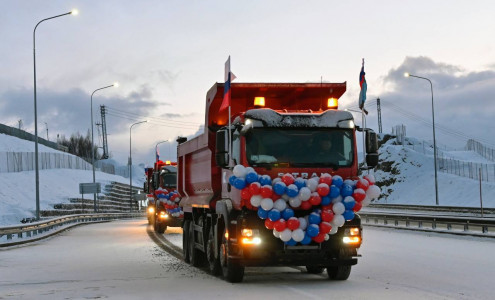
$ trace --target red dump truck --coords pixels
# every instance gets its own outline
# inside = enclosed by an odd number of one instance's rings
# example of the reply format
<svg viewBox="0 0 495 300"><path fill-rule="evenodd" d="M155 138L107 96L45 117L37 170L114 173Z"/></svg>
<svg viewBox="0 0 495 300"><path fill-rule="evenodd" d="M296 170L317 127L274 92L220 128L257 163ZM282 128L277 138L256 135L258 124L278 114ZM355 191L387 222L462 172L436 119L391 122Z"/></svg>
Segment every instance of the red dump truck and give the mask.
<svg viewBox="0 0 495 300"><path fill-rule="evenodd" d="M148 204L147 210L148 222L154 226L154 230L159 233L163 233L168 226L175 227L180 227L182 223L182 219L183 215L182 210L177 206L180 200L180 196L176 190L177 185L176 181L177 175L177 164L169 161L164 162L160 160L155 163L153 168L147 168L145 172L147 179L144 185L144 190L147 194Z"/></svg>
<svg viewBox="0 0 495 300"><path fill-rule="evenodd" d="M309 273L321 273L326 267L329 279L344 280L348 278L352 266L357 263L357 250L360 246L362 228L359 216L354 213L359 204L341 196L350 185L365 187L373 183L358 177L358 165L356 141L356 130L364 130L355 125L352 114L338 109L338 99L347 91L345 83L231 83L231 124L229 129L229 110L219 111L224 96L224 83L215 83L206 95L205 133L190 140L178 138L178 190L182 196L181 205L184 211L183 238L184 260L195 266L207 265L211 273L222 276L229 282L243 281L245 266L305 266ZM376 166L378 159L375 132L364 128L366 135L366 157L368 168ZM331 151L319 142L328 140L334 143ZM356 200L364 201L363 192L355 189ZM334 186L340 195L335 194Z"/></svg>

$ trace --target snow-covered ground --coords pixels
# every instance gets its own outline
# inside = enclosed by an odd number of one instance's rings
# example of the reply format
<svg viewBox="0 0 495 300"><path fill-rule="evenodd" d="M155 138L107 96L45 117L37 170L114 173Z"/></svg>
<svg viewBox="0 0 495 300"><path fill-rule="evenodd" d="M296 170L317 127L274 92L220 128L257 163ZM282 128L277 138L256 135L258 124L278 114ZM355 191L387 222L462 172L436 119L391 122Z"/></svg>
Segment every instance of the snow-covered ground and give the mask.
<svg viewBox="0 0 495 300"><path fill-rule="evenodd" d="M35 171L25 171L23 172L0 173L0 226L19 224L20 220L24 218L31 218L35 216L36 203L35 192ZM67 203L70 198L80 198L79 189L79 183L87 183L92 182L92 170L65 169L39 170L40 204L40 210L52 208L53 204L62 203ZM4 134L0 134L0 152L34 152L34 143ZM129 184L129 178L100 172L96 172L96 182L100 182L102 187L112 181ZM133 186L142 186L144 181L144 169L133 165ZM56 150L39 144L39 152L60 152ZM91 198L93 195L85 195L84 198ZM112 160L107 160L107 162L112 162Z"/></svg>
<svg viewBox="0 0 495 300"><path fill-rule="evenodd" d="M314 275L306 273L303 268L275 267L247 267L243 283L232 284L191 266L169 254L154 244L146 232L148 222L144 219L95 224L74 228L52 238L21 247L0 250L0 298L11 299L184 299L426 299L493 299L492 284L495 273L495 260L490 259L495 246L491 239L475 238L366 227L363 245L359 251L362 256L347 281L330 281L323 275ZM174 244L180 247L180 228L168 228L164 237L174 236Z"/></svg>

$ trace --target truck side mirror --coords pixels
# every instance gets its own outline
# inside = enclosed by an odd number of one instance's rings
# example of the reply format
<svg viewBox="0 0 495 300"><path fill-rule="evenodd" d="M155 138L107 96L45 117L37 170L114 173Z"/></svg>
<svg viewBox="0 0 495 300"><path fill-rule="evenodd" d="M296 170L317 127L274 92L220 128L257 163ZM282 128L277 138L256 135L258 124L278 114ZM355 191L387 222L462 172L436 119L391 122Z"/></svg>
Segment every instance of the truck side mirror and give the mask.
<svg viewBox="0 0 495 300"><path fill-rule="evenodd" d="M217 131L216 136L216 150L215 157L217 166L223 167L227 167L229 164L229 153L228 149L229 141L228 130L225 128Z"/></svg>
<svg viewBox="0 0 495 300"><path fill-rule="evenodd" d="M366 141L366 162L367 166L373 168L377 166L378 164L379 159L378 152L378 145L377 136L375 132L370 129L366 131L365 139Z"/></svg>

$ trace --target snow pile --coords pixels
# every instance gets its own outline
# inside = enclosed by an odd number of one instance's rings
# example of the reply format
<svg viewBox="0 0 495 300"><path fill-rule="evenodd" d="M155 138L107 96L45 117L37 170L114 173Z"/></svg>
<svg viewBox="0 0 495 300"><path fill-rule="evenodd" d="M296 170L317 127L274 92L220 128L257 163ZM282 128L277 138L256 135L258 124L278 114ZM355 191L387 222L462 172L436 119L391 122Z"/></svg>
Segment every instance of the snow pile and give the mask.
<svg viewBox="0 0 495 300"><path fill-rule="evenodd" d="M379 148L380 160L379 170L375 172L376 184L382 188L382 195L375 203L413 204L430 205L435 205L435 188L433 148L427 143L411 138L406 138L405 145L397 145L396 140L392 138L387 140L388 136L380 136L385 143ZM446 206L463 206L480 207L480 192L479 181L437 171L438 177L438 186L439 204ZM491 163L472 151L452 151L442 150L438 157L453 158L464 161ZM486 182L482 182L483 207L495 207L495 182Z"/></svg>

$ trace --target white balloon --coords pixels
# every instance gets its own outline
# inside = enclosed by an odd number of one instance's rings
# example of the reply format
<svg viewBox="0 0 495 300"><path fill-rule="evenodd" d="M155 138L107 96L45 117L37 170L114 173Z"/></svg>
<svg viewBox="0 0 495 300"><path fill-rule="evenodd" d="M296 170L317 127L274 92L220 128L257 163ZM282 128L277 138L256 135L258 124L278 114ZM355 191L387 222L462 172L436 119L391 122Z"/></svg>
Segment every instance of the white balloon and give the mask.
<svg viewBox="0 0 495 300"><path fill-rule="evenodd" d="M367 195L365 198L361 203L363 207L368 206L371 202L371 197L370 199Z"/></svg>
<svg viewBox="0 0 495 300"><path fill-rule="evenodd" d="M274 186L277 182L281 182L281 178L279 177L275 178L272 180L272 186Z"/></svg>
<svg viewBox="0 0 495 300"><path fill-rule="evenodd" d="M372 186L369 186L366 192L367 196L371 199L375 199L379 197L381 192L381 190L378 186L374 185L370 185Z"/></svg>
<svg viewBox="0 0 495 300"><path fill-rule="evenodd" d="M343 215L335 215L334 218L331 223L332 227L339 227L343 226L345 222L345 217L344 219Z"/></svg>
<svg viewBox="0 0 495 300"><path fill-rule="evenodd" d="M245 178L246 174L246 168L244 166L240 165L236 165L233 170L234 175L237 177L241 178Z"/></svg>
<svg viewBox="0 0 495 300"><path fill-rule="evenodd" d="M307 227L307 223L308 225L307 219L303 218L304 217L299 217L298 219L300 224L299 227L300 229L305 230Z"/></svg>
<svg viewBox="0 0 495 300"><path fill-rule="evenodd" d="M319 183L318 181L319 180L315 178L317 177L312 177L314 178L308 179L307 183L307 187L309 188L311 192L315 192Z"/></svg>
<svg viewBox="0 0 495 300"><path fill-rule="evenodd" d="M253 195L250 200L251 205L255 207L259 207L263 198L259 195Z"/></svg>
<svg viewBox="0 0 495 300"><path fill-rule="evenodd" d="M246 173L246 175L249 173L254 172L255 173L257 172L253 169L255 168L250 167L246 167L245 169Z"/></svg>
<svg viewBox="0 0 495 300"><path fill-rule="evenodd" d="M325 234L325 241L328 241L330 237L329 234Z"/></svg>
<svg viewBox="0 0 495 300"><path fill-rule="evenodd" d="M280 233L280 239L285 242L289 241L292 237L292 231L290 229L286 228L285 230Z"/></svg>
<svg viewBox="0 0 495 300"><path fill-rule="evenodd" d="M287 204L283 199L280 199L276 200L273 204L273 208L274 208L279 211L281 212L282 211L286 209L287 208Z"/></svg>
<svg viewBox="0 0 495 300"><path fill-rule="evenodd" d="M294 208L296 208L300 206L302 201L300 201L302 200L298 198L300 197L294 197L289 199L289 205Z"/></svg>
<svg viewBox="0 0 495 300"><path fill-rule="evenodd" d="M270 198L265 198L261 200L261 206L264 210L268 211L272 209L274 205L273 200Z"/></svg>
<svg viewBox="0 0 495 300"><path fill-rule="evenodd" d="M302 201L307 201L311 196L311 190L307 187L302 187L299 192L299 197L301 200Z"/></svg>
<svg viewBox="0 0 495 300"><path fill-rule="evenodd" d="M333 205L333 209L332 209L335 215L342 215L345 211L345 207L343 203L339 202Z"/></svg>
<svg viewBox="0 0 495 300"><path fill-rule="evenodd" d="M332 199L332 202L333 204L338 203L343 201L343 199L342 195L338 195L337 197Z"/></svg>
<svg viewBox="0 0 495 300"><path fill-rule="evenodd" d="M291 198L286 194L284 194L280 197L286 201L287 201Z"/></svg>
<svg viewBox="0 0 495 300"><path fill-rule="evenodd" d="M337 233L338 229L338 227L337 226L333 226L330 231L329 234L332 235L336 233Z"/></svg>
<svg viewBox="0 0 495 300"><path fill-rule="evenodd" d="M278 230L273 229L273 234L276 238L280 238L280 232L276 231Z"/></svg>
<svg viewBox="0 0 495 300"><path fill-rule="evenodd" d="M299 242L303 240L305 235L304 231L300 228L293 231L292 232L292 239L297 242Z"/></svg>
<svg viewBox="0 0 495 300"><path fill-rule="evenodd" d="M363 176L363 178L369 181L371 185L375 184L375 179L374 175L370 174L366 174L368 175Z"/></svg>

